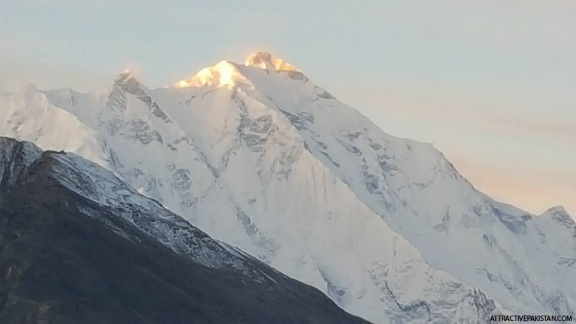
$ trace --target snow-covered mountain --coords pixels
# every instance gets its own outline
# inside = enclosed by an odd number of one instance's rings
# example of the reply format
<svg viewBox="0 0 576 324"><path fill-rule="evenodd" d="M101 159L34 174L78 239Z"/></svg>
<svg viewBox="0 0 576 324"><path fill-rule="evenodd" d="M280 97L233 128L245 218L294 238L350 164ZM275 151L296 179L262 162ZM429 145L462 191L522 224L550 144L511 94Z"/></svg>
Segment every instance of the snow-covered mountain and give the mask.
<svg viewBox="0 0 576 324"><path fill-rule="evenodd" d="M387 135L357 111L339 102L328 92L314 84L295 67L266 53L253 53L244 64L223 61L169 87L150 90L126 72L118 76L107 88L83 95L72 90L41 91L31 86L0 98L0 135L32 141L44 149L72 151L109 169L141 193L155 199L216 238L240 248L290 276L319 288L346 310L376 322L416 322L483 321L491 314L501 312L548 314L576 314L576 260L576 224L560 206L539 217L495 201L473 188L433 146Z"/></svg>

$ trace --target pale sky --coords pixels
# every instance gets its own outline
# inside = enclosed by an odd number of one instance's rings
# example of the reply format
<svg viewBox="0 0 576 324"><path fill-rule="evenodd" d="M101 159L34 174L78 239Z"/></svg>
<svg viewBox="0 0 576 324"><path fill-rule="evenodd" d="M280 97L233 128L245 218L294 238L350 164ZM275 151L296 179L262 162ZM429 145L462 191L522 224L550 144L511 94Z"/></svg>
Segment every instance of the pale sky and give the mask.
<svg viewBox="0 0 576 324"><path fill-rule="evenodd" d="M388 134L434 143L476 187L496 198L538 214L555 205L564 205L575 217L576 213L576 0L434 0L357 1L315 0L280 1L102 0L0 0L0 91L7 91L31 82L42 88L71 87L81 91L93 90L110 81L125 67L135 71L149 88L171 84L223 59L241 62L251 51L268 50L301 69L317 84L368 116Z"/></svg>

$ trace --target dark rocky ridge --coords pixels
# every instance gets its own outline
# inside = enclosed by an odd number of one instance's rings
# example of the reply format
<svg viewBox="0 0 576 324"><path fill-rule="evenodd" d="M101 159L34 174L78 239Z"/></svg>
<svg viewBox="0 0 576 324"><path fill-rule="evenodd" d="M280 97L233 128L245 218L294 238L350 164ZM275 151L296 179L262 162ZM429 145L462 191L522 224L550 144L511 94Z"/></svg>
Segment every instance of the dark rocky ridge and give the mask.
<svg viewBox="0 0 576 324"><path fill-rule="evenodd" d="M344 312L318 290L291 279L249 257L238 261L253 268L251 273L264 273L268 280L261 280L230 267L213 268L204 266L187 256L167 247L132 223L116 215L117 211L94 201L64 186L51 171L55 166L62 167L55 157L60 153L48 152L31 152L31 144L0 138L0 262L0 323L253 323L359 323L363 321ZM30 161L30 155L39 154L35 161Z"/></svg>

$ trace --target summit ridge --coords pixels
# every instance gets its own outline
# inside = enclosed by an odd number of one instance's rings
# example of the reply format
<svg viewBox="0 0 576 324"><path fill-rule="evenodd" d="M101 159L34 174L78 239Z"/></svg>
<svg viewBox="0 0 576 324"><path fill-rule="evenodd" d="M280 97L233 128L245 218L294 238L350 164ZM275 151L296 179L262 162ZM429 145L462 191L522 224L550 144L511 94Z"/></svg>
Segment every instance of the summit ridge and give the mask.
<svg viewBox="0 0 576 324"><path fill-rule="evenodd" d="M248 66L256 66L268 70L272 69L278 71L295 71L300 72L295 67L279 58L275 56L268 52L262 51L259 51L252 53L246 58L245 65Z"/></svg>

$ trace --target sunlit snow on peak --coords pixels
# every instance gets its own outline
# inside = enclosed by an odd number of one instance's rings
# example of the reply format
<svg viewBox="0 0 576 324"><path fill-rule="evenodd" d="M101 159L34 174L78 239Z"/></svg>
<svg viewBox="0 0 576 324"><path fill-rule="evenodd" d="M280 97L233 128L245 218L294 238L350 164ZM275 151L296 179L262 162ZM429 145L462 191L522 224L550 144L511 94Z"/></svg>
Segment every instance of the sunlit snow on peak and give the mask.
<svg viewBox="0 0 576 324"><path fill-rule="evenodd" d="M176 82L173 86L177 88L202 87L208 86L211 87L233 87L241 83L252 85L252 83L246 79L242 72L246 67L266 70L271 71L297 72L301 74L300 71L290 64L282 60L267 52L260 51L250 54L247 58L244 65L224 60L213 66L201 70L193 77Z"/></svg>
<svg viewBox="0 0 576 324"><path fill-rule="evenodd" d="M178 88L180 88L210 86L234 86L237 81L245 79L244 78L234 63L227 61L222 61L214 66L208 68L204 68L191 78L179 81L174 85Z"/></svg>
<svg viewBox="0 0 576 324"><path fill-rule="evenodd" d="M259 51L260 52L255 52L249 55L246 60L245 63L246 66L254 66L259 67L263 69L281 71L299 71L295 67L288 63L278 58L267 52Z"/></svg>

